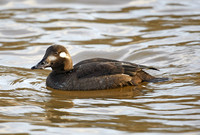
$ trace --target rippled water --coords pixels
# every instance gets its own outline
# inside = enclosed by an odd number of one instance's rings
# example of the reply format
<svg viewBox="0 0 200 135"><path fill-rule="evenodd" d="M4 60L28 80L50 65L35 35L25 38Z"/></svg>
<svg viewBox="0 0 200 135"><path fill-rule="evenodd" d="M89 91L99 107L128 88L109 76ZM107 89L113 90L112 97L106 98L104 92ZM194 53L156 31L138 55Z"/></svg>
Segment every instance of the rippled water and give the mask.
<svg viewBox="0 0 200 135"><path fill-rule="evenodd" d="M0 114L0 134L38 134L51 135L64 134L85 134L89 135L104 134L129 134L144 135L169 134L200 135L200 63L200 1L196 0L103 0L15 0L1 0L0 3ZM65 45L68 49L73 58L74 63L87 58L100 57L123 60L155 67L160 68L161 72L151 71L147 72L159 77L168 77L173 79L171 81L159 83L144 83L135 88L131 87L118 89L101 91L78 92L63 91L47 89L45 85L45 79L51 70L30 70L30 67L37 63L42 57L47 47L53 44L58 44Z"/></svg>

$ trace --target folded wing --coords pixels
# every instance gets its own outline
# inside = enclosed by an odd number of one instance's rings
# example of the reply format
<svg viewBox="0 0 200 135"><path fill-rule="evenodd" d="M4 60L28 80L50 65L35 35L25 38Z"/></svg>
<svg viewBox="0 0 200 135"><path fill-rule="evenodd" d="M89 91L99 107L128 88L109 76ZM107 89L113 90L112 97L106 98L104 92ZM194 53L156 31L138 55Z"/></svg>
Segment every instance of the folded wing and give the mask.
<svg viewBox="0 0 200 135"><path fill-rule="evenodd" d="M77 73L77 77L80 78L94 77L110 75L119 74L125 74L130 76L134 76L135 74L143 69L148 69L159 70L153 67L149 67L128 62L114 60L99 58L93 58L95 59L90 59L77 63L74 67L74 71L75 69Z"/></svg>

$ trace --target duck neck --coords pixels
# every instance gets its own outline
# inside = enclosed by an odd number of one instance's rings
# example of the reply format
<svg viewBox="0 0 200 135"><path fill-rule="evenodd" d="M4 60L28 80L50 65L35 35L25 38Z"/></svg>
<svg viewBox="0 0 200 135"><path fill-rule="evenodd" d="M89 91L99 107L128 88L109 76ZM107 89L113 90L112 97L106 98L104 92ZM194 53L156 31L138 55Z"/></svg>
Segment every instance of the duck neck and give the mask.
<svg viewBox="0 0 200 135"><path fill-rule="evenodd" d="M66 59L66 61L64 63L64 71L69 71L73 69L73 64L72 59Z"/></svg>
<svg viewBox="0 0 200 135"><path fill-rule="evenodd" d="M73 68L73 63L71 59L66 59L63 63L58 66L52 67L53 72L60 73L68 72L72 70Z"/></svg>

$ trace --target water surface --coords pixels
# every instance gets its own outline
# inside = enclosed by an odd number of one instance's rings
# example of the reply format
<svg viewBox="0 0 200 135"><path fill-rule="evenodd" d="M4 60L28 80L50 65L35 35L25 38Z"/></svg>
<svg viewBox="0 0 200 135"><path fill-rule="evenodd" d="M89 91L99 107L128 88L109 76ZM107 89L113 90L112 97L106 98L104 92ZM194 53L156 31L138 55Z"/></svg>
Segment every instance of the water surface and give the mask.
<svg viewBox="0 0 200 135"><path fill-rule="evenodd" d="M0 110L0 134L38 134L42 135L77 134L97 135L106 134L119 134L150 135L165 134L175 135L179 134L190 135L196 135L200 134L200 65L200 1L196 0L114 0L110 1L106 0L27 0L29 1L21 0L14 1L8 0L1 0L0 4ZM157 83L144 83L136 87L128 87L104 91L75 92L47 89L45 85L45 79L51 70L30 70L30 67L36 64L42 57L47 47L53 44L59 44L67 47L75 63L87 58L100 57L128 61L140 64L157 67L161 71L146 71L156 76L173 78L170 81Z"/></svg>

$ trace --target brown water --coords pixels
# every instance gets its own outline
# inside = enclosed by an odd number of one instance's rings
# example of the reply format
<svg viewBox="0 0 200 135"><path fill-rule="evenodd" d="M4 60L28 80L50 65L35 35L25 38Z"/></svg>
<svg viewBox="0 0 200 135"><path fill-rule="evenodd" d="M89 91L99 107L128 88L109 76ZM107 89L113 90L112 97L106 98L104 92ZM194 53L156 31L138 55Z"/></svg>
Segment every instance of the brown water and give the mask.
<svg viewBox="0 0 200 135"><path fill-rule="evenodd" d="M165 134L175 135L179 134L190 135L200 135L200 42L200 0L83 0L0 0L0 134L7 134L58 135L62 134L107 135L113 134L156 135ZM101 57L127 61L159 68L161 72L151 71L147 71L156 76L173 78L171 81L159 83L144 83L135 88L131 87L104 91L74 92L46 89L45 80L50 71L48 70L30 70L30 67L36 64L42 57L47 47L53 44L58 44L65 45L72 56L75 63L86 58Z"/></svg>

